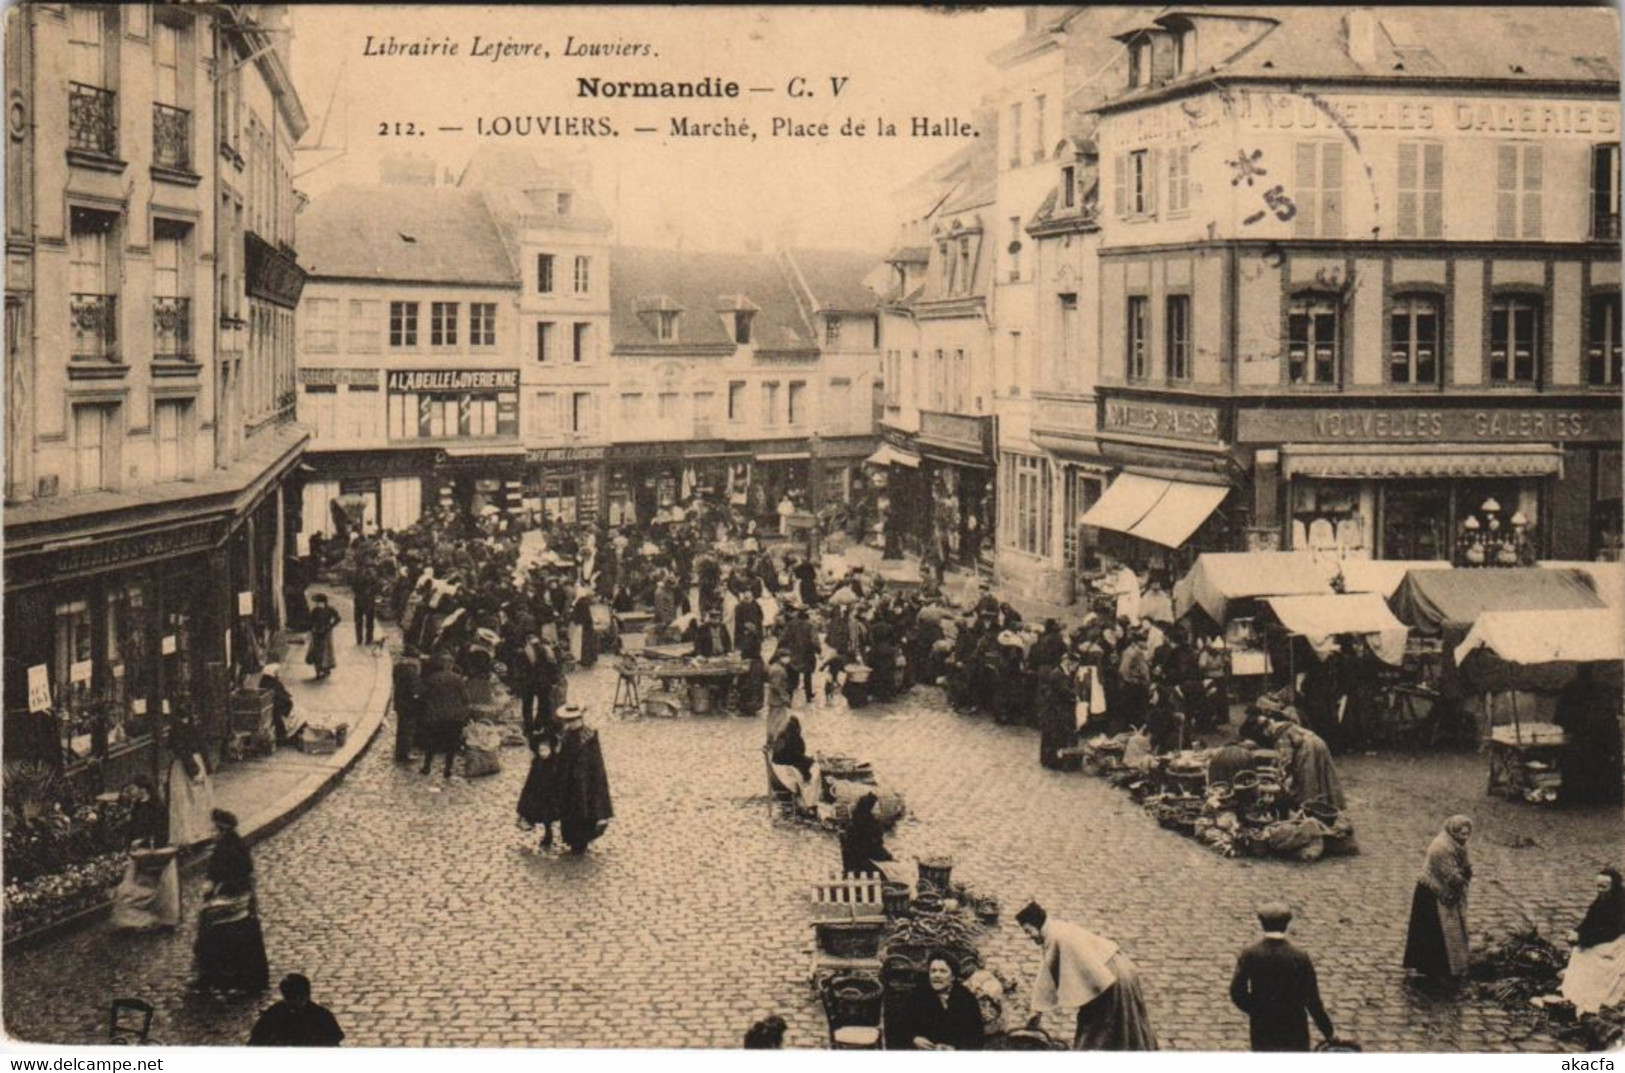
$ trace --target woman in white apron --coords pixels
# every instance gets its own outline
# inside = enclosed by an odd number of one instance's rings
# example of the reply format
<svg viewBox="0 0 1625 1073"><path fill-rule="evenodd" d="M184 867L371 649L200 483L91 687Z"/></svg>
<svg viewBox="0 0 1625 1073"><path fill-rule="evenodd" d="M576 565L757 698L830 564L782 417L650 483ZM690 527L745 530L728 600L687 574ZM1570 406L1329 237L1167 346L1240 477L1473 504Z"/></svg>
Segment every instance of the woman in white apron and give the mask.
<svg viewBox="0 0 1625 1073"><path fill-rule="evenodd" d="M172 756L168 771L166 787L169 805L169 840L176 847L185 847L214 838L215 831L211 816L214 806L212 781L200 733L189 719L181 718L170 728L168 745Z"/></svg>

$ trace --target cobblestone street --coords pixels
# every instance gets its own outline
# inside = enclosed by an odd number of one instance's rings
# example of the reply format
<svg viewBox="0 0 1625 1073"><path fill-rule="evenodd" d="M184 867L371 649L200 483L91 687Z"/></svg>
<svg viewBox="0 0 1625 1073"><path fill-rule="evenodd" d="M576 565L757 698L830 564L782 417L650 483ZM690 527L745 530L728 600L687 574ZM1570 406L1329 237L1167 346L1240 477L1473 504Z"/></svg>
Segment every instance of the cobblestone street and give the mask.
<svg viewBox="0 0 1625 1073"><path fill-rule="evenodd" d="M791 1022L790 1046L823 1046L823 1018L806 984L811 944L807 883L840 867L833 835L769 818L757 721L730 718L621 722L607 716L614 672L603 664L571 678L572 699L588 702L603 739L617 817L585 858L533 853L534 836L515 830L513 813L527 754L509 748L501 775L430 793L431 781L391 761L392 723L344 782L313 811L255 849L272 977L305 971L356 1045L735 1047L753 1017L776 1009ZM1559 936L1583 913L1595 868L1617 856L1618 814L1554 812L1484 797L1484 760L1473 755L1359 756L1341 762L1363 854L1309 865L1223 859L1158 826L1105 781L1040 769L1035 733L949 713L935 689L890 707L801 709L810 748L867 757L883 783L906 794L910 814L890 840L896 857L948 852L957 860L955 878L1002 900L1005 918L983 945L989 964L1021 980L1011 1017L1022 1017L1036 951L1010 919L1028 896L1120 942L1144 970L1151 1015L1164 1048L1244 1049L1247 1028L1226 997L1234 953L1257 932L1251 908L1270 895L1297 906L1294 937L1317 958L1323 992L1340 1034L1374 1050L1553 1050L1550 1039L1522 1039L1507 1013L1472 1001L1422 1001L1408 995L1398 968L1410 896L1423 847L1450 813L1475 815L1473 940L1528 919ZM118 995L143 996L160 1008L153 1034L171 1044L242 1041L264 1001L228 1006L186 996L198 878L186 884L188 924L175 937L114 938L104 923L4 960L5 1025L15 1038L79 1044L103 1039L107 1001Z"/></svg>

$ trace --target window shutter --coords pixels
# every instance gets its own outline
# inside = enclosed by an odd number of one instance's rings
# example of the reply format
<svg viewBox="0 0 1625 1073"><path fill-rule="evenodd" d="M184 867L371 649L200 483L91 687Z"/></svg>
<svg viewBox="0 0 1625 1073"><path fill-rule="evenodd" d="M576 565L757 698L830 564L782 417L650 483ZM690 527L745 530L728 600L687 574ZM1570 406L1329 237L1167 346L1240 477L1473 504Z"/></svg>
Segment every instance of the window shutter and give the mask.
<svg viewBox="0 0 1625 1073"><path fill-rule="evenodd" d="M1406 143L1398 145L1398 179L1396 233L1400 238L1413 238L1417 236L1418 182L1418 144Z"/></svg>
<svg viewBox="0 0 1625 1073"><path fill-rule="evenodd" d="M1323 144L1321 176L1322 198L1322 215L1320 232L1324 237L1343 238L1343 145L1339 142L1328 142Z"/></svg>
<svg viewBox="0 0 1625 1073"><path fill-rule="evenodd" d="M1318 184L1316 179L1318 147L1316 143L1298 143L1295 147L1295 164L1294 175L1296 212L1294 234L1299 237L1314 237L1317 233Z"/></svg>
<svg viewBox="0 0 1625 1073"><path fill-rule="evenodd" d="M1114 161L1114 192L1113 203L1114 215L1119 218L1125 217L1127 213L1128 158L1126 154L1119 154Z"/></svg>
<svg viewBox="0 0 1625 1073"><path fill-rule="evenodd" d="M1509 143L1497 146L1497 215L1496 234L1498 238L1516 238L1517 225L1517 163L1518 147Z"/></svg>
<svg viewBox="0 0 1625 1073"><path fill-rule="evenodd" d="M1147 163L1148 167L1145 179L1146 186L1145 197L1145 215L1150 216L1155 216L1157 211L1157 196L1162 160L1162 150L1154 148L1149 151Z"/></svg>
<svg viewBox="0 0 1625 1073"><path fill-rule="evenodd" d="M1444 167L1443 162L1444 148L1442 144L1431 143L1422 146L1422 233L1424 237L1434 238L1443 237L1443 201Z"/></svg>
<svg viewBox="0 0 1625 1073"><path fill-rule="evenodd" d="M1523 147L1523 181L1522 185L1523 207L1522 238L1540 238L1542 227L1542 197L1543 153L1540 144L1530 144Z"/></svg>

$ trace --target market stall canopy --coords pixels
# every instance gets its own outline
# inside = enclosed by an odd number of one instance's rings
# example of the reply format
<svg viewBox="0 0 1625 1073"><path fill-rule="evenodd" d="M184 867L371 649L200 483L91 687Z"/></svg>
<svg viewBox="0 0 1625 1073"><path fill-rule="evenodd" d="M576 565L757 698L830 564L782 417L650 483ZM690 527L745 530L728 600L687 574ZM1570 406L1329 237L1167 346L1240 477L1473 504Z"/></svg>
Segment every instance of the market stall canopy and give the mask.
<svg viewBox="0 0 1625 1073"><path fill-rule="evenodd" d="M1444 633L1448 646L1464 635L1483 613L1494 611L1581 611L1605 607L1589 575L1579 569L1528 567L1451 570L1410 570L1392 600L1398 618L1418 631L1430 634Z"/></svg>
<svg viewBox="0 0 1625 1073"><path fill-rule="evenodd" d="M1406 574L1412 570L1449 570L1453 565L1447 560L1345 560L1340 563L1344 591L1348 593L1374 593L1386 600L1392 597L1403 581Z"/></svg>
<svg viewBox="0 0 1625 1073"><path fill-rule="evenodd" d="M1081 520L1081 524L1123 533L1171 548L1179 548L1213 512L1229 492L1228 487L1155 478L1126 473L1119 476Z"/></svg>
<svg viewBox="0 0 1625 1073"><path fill-rule="evenodd" d="M1385 662L1395 666L1402 664L1408 630L1393 615L1382 596L1368 592L1352 594L1274 596L1264 599L1288 631L1305 638L1318 657L1325 659L1338 635L1352 634L1365 637L1376 655Z"/></svg>
<svg viewBox="0 0 1625 1073"><path fill-rule="evenodd" d="M1268 596L1332 594L1325 567L1310 555L1302 552L1237 552L1233 553L1207 553L1200 556L1188 574L1175 585L1174 596L1175 619L1182 618L1195 606L1199 606L1218 623L1225 623L1230 604L1236 600Z"/></svg>
<svg viewBox="0 0 1625 1073"><path fill-rule="evenodd" d="M1590 610L1526 611L1490 611L1480 616L1454 653L1461 677L1474 690L1558 692L1572 680L1581 664L1604 665L1604 680L1617 686L1621 660L1625 658L1625 633L1616 608Z"/></svg>
<svg viewBox="0 0 1625 1073"><path fill-rule="evenodd" d="M1618 608L1625 607L1625 564L1613 562L1563 561L1546 561L1539 565L1549 569L1577 569L1591 578L1599 596L1608 606Z"/></svg>
<svg viewBox="0 0 1625 1073"><path fill-rule="evenodd" d="M882 466L896 464L916 469L920 464L919 456L900 450L890 444L882 443L876 451L865 459L866 464Z"/></svg>

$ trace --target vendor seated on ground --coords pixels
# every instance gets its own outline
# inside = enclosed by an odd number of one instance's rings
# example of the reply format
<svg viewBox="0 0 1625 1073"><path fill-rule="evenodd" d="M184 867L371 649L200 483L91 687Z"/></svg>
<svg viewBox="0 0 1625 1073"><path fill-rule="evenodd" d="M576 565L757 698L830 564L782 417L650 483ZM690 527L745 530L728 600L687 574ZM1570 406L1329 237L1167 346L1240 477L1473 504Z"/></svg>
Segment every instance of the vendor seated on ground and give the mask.
<svg viewBox="0 0 1625 1073"><path fill-rule="evenodd" d="M771 743L770 760L777 768L776 774L795 793L798 810L809 813L816 811L820 790L820 781L815 761L808 755L799 718L790 715Z"/></svg>
<svg viewBox="0 0 1625 1073"><path fill-rule="evenodd" d="M854 805L851 818L840 837L843 873L852 874L885 873L880 862L891 862L893 858L885 846L883 826L874 812L880 800L874 792L866 792Z"/></svg>
<svg viewBox="0 0 1625 1073"><path fill-rule="evenodd" d="M272 693L272 715L276 746L283 746L301 727L292 720L294 705L292 696L280 679L281 664L277 663L268 663L261 669L256 688Z"/></svg>
<svg viewBox="0 0 1625 1073"><path fill-rule="evenodd" d="M1562 981L1561 994L1582 1014L1595 1014L1600 1009L1625 1004L1625 884L1618 869L1606 866L1596 877L1597 895L1577 929L1567 936L1574 947Z"/></svg>
<svg viewBox="0 0 1625 1073"><path fill-rule="evenodd" d="M931 956L928 962L925 985L915 987L902 1006L898 1016L902 1024L897 1036L914 1049L932 1051L982 1050L984 1037L981 1010L978 1001L965 986L957 981L954 967L946 956L939 953Z"/></svg>

